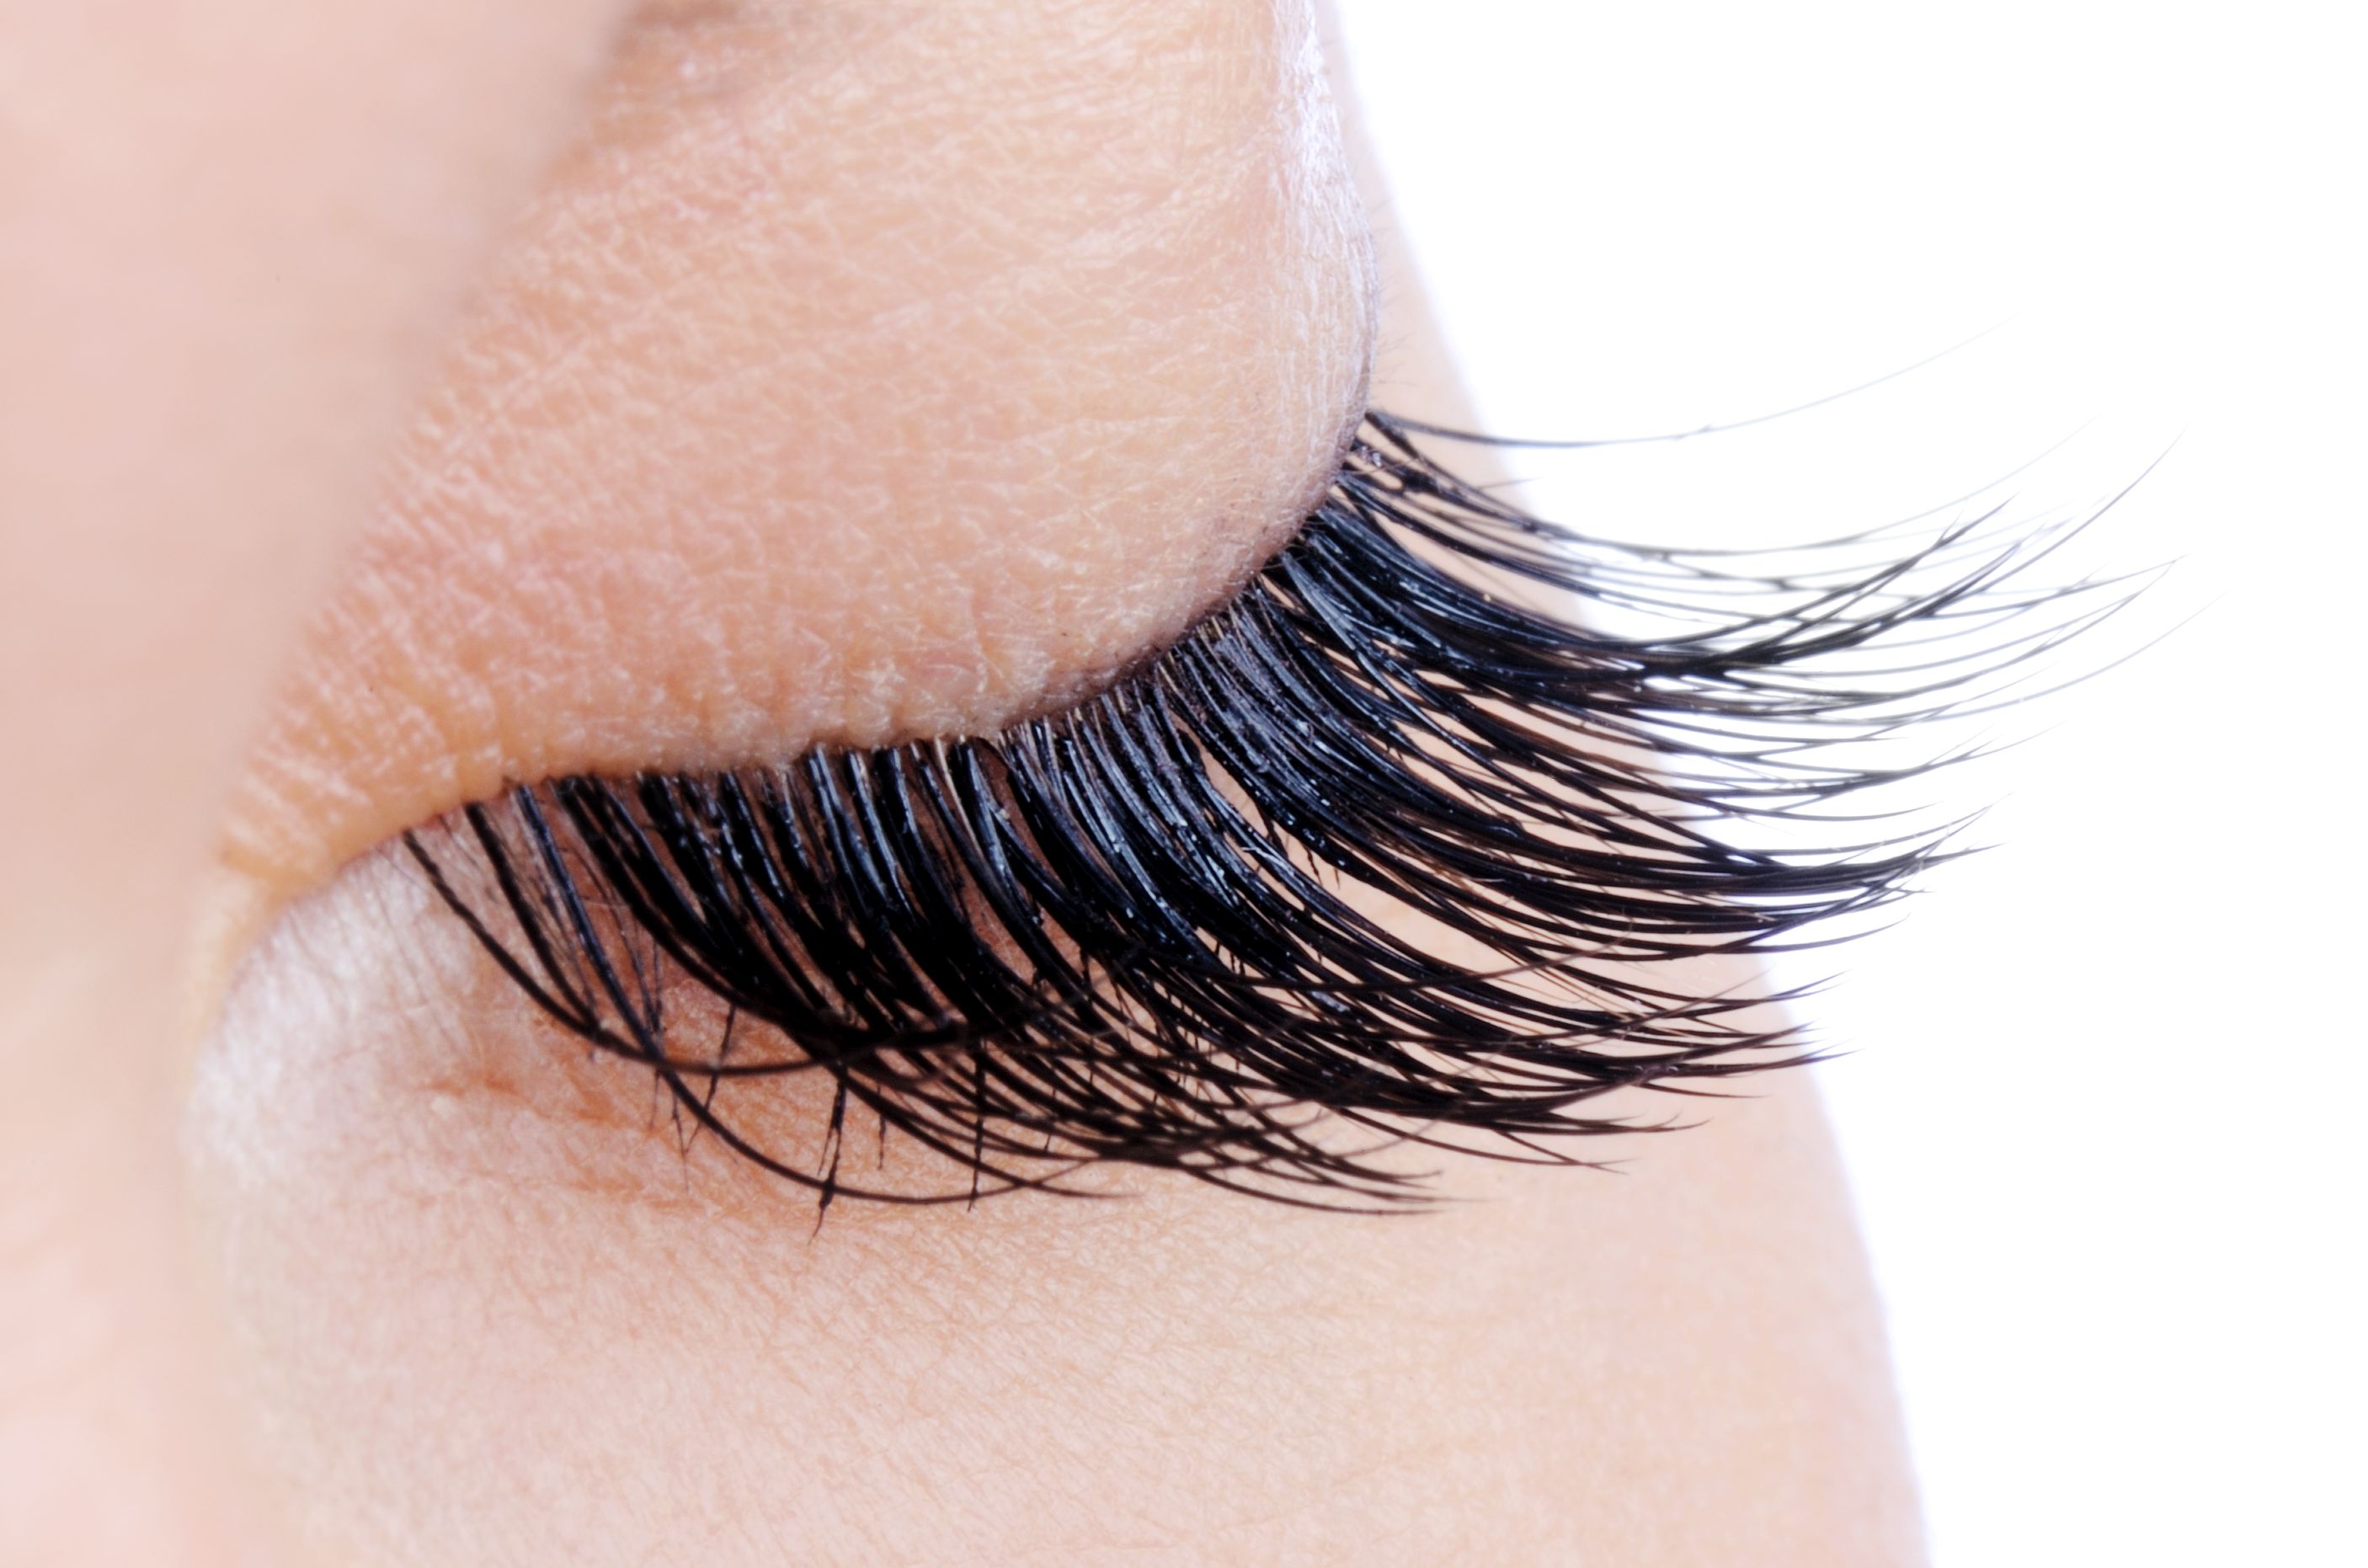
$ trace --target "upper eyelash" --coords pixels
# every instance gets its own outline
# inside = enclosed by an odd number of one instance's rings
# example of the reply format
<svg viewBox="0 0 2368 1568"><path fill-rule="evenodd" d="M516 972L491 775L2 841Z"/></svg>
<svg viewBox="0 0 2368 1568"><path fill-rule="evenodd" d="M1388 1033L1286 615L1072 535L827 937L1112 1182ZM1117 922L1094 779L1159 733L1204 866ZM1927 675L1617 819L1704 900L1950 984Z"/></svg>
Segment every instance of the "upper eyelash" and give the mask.
<svg viewBox="0 0 2368 1568"><path fill-rule="evenodd" d="M1554 527L1451 475L1387 415L1372 414L1322 506L1246 590L1165 652L1071 710L980 737L859 751L819 746L791 765L705 777L574 778L518 789L405 841L442 899L541 1008L589 1042L650 1064L684 1114L749 1160L817 1191L915 1202L1051 1186L1083 1160L1126 1159L1281 1199L1333 1207L1403 1207L1429 1198L1428 1179L1380 1156L1390 1142L1436 1141L1514 1158L1584 1163L1556 1137L1633 1127L1588 1110L1611 1088L1721 1078L1807 1056L1800 1033L1753 1013L1769 994L1701 996L1649 979L1654 962L1783 945L1822 921L1885 905L1949 848L1952 824L1902 828L1838 805L1898 776L1853 758L1853 742L1986 707L2056 646L2129 602L2131 578L2026 586L2031 568L2082 521L2017 530L1986 511L1902 553L1887 530L1828 543L1810 568L1755 574L1751 557L1617 544ZM827 1073L837 1086L824 1160L807 1171L760 1147L713 1104L719 1080L798 1070ZM968 1170L959 1187L918 1199L841 1179L848 1103ZM687 977L725 1004L725 1027L703 1052L669 1029L663 1001L670 976ZM1355 885L1486 955L1460 963L1340 896ZM1659 622L1644 635L1592 631L1531 601L1543 596ZM1732 824L1757 819L1822 830L1814 845L1773 850L1735 844ZM775 1053L751 1059L741 1020L771 1026Z"/></svg>

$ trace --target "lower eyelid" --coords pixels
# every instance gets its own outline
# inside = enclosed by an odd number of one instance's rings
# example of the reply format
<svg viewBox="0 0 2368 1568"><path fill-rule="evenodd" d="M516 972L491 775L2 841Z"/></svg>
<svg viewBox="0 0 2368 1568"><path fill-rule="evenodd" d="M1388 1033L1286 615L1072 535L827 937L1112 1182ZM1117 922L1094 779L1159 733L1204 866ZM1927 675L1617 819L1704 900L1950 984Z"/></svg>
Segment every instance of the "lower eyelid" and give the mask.
<svg viewBox="0 0 2368 1568"><path fill-rule="evenodd" d="M268 1187L288 1168L378 1184L383 1201L465 1207L486 1200L509 1211L548 1208L776 1230L783 1217L780 1183L678 1128L648 1071L586 1047L530 1005L443 910L398 843L345 867L332 884L283 911L245 960L197 1065L188 1120L208 1162L244 1182ZM750 1110L768 1142L799 1157L815 1157L831 1101L828 1085L774 1082ZM881 1152L893 1176L912 1153L894 1146Z"/></svg>

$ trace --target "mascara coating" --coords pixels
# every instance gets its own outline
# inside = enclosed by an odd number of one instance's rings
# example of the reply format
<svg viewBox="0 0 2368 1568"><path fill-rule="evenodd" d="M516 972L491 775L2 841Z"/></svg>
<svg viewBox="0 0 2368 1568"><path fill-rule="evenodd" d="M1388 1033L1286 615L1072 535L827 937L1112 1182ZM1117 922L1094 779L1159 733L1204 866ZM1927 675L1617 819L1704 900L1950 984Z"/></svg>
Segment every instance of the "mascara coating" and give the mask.
<svg viewBox="0 0 2368 1568"><path fill-rule="evenodd" d="M1804 1059L1806 1041L1756 1004L1784 998L1678 967L1841 936L1894 903L1950 848L1957 825L1882 802L1916 774L1866 746L2030 697L2033 660L2119 609L2126 583L2033 576L2080 517L1998 528L1996 513L1954 524L1912 550L1878 531L1759 574L1740 556L1628 547L1553 526L1441 469L1396 422L1376 413L1325 506L1249 591L1147 665L1070 710L983 740L862 751L818 748L788 767L711 778L564 778L406 836L418 869L520 992L580 1041L651 1069L677 1118L757 1167L819 1194L929 1201L842 1170L849 1120L945 1158L967 1176L937 1200L1069 1182L1103 1161L1157 1166L1292 1203L1369 1209L1426 1204L1436 1195L1399 1157L1408 1145L1585 1165L1587 1139L1638 1125L1604 1105L1639 1085L1679 1090ZM834 1092L792 1150L770 1146L775 1080L826 1081ZM1591 632L1554 602L1656 616L1656 635Z"/></svg>

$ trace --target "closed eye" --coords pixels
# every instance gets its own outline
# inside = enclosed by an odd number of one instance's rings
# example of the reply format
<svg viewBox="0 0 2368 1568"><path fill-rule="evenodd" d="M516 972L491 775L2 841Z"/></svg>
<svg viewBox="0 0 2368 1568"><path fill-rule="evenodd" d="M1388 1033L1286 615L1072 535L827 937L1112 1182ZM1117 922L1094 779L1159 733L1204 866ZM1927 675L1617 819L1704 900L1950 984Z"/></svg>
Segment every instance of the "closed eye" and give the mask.
<svg viewBox="0 0 2368 1568"><path fill-rule="evenodd" d="M1064 1190L1098 1161L1155 1166L1286 1202L1386 1210L1440 1196L1417 1150L1431 1144L1544 1163L1588 1164L1586 1135L1636 1127L1597 1102L1631 1085L1680 1092L1811 1054L1759 990L1702 995L1674 963L1818 939L1896 900L1950 846L1953 824L1915 824L1860 743L1973 713L2044 676L2046 653L2127 601L2126 581L2035 582L2033 569L2080 520L2029 527L1980 509L1917 540L1878 532L1775 560L1625 545L1554 527L1454 477L1406 427L1374 413L1298 536L1238 595L1169 647L1068 710L980 734L867 749L820 745L782 765L715 773L576 776L519 788L407 835L417 867L517 986L570 1033L653 1072L683 1123L819 1196L939 1202L1025 1187ZM769 1080L826 1079L828 1126L787 1140L763 1108ZM875 1134L930 1152L946 1176L917 1185L870 1180L848 1155Z"/></svg>

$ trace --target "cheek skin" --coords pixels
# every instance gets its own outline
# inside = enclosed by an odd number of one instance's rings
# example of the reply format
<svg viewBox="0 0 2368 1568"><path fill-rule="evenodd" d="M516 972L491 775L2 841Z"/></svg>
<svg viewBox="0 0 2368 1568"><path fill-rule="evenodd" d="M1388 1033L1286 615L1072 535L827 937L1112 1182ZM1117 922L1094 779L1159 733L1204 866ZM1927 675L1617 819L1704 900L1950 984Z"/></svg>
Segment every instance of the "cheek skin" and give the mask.
<svg viewBox="0 0 2368 1568"><path fill-rule="evenodd" d="M858 744L981 729L1064 699L1173 637L1277 548L1319 493L1361 406L1371 337L1370 258L1304 6L1200 0L1163 6L956 0L927 6L662 5L631 33L587 135L496 256L477 311L401 446L383 507L268 726L228 843L232 867L278 896L308 885L386 835L512 781L586 770L722 766L788 756L818 738Z"/></svg>

